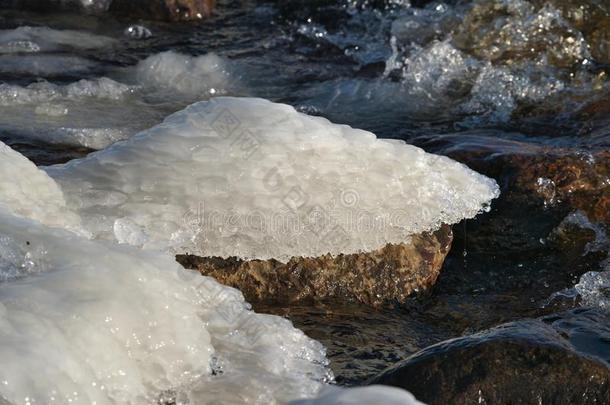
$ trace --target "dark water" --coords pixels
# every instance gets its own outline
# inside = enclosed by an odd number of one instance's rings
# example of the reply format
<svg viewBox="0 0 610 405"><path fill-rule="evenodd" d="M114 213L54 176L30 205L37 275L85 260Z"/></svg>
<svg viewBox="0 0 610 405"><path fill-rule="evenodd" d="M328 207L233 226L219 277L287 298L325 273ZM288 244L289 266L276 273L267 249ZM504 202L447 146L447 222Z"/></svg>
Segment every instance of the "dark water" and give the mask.
<svg viewBox="0 0 610 405"><path fill-rule="evenodd" d="M226 59L232 71L223 93L262 97L296 106L302 111L375 132L380 137L403 139L433 152L451 155L495 178L503 189L503 196L493 204L491 212L453 227L456 239L436 286L427 294L398 307L377 311L351 303L330 303L321 307L255 308L289 317L304 332L326 344L338 384L356 384L428 345L516 319L538 316L579 305L577 298L548 299L556 292L573 287L583 273L598 269L607 252L604 248L585 254L577 248L571 251L551 242L549 237L574 207L566 203L546 204L543 197L512 191L515 170L495 158L515 154L593 154L610 148L610 98L608 93L610 8L604 1L507 1L443 3L413 2L419 7L407 7L395 1L321 1L284 0L266 1L221 1L216 16L201 24L170 24L141 22L154 36L142 39L125 37L124 30L133 23L104 16L87 16L64 13L42 15L8 10L0 11L0 29L14 29L23 25L79 30L118 39L113 45L86 50L68 44L44 54L55 57L77 56L89 62L85 68L73 70L64 62L63 69L48 73L16 71L11 61L28 55L11 53L0 55L0 82L23 87L42 80L60 85L104 76L129 82L129 69L148 56L169 50L191 55L215 53ZM0 138L42 166L57 163L88 154L94 147L44 140L54 123L25 116L25 108L4 106L0 118ZM131 106L136 116L108 102L91 111L80 105L84 127L125 126L128 134L156 124L169 114L199 98L193 95L160 100L144 92ZM607 231L609 224L595 217L592 221ZM584 11L575 18L573 12L584 3Z"/></svg>

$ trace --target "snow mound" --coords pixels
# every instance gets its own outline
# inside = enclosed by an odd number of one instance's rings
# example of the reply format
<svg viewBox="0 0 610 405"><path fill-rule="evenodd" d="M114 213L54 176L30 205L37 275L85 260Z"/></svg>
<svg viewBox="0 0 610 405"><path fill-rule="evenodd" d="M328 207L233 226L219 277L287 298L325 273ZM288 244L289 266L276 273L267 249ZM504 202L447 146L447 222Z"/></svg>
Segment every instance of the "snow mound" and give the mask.
<svg viewBox="0 0 610 405"><path fill-rule="evenodd" d="M6 282L0 284L0 403L149 404L172 399L179 403L188 398L194 403L234 403L272 404L315 395L329 375L322 346L304 335L283 318L252 313L238 291L218 284L214 280L183 269L167 254L88 240L65 230L49 228L31 220L17 217L0 206L0 279Z"/></svg>
<svg viewBox="0 0 610 405"><path fill-rule="evenodd" d="M473 217L486 208L499 193L496 182L448 158L431 154L401 141L377 139L374 134L299 113L289 106L258 99L222 97L195 104L167 118L162 124L83 159L48 168L47 172L60 183L70 206L81 215L85 228L97 237L154 248L195 253L204 256L287 259L293 256L315 256L373 250L386 244L405 242L410 235L438 229L442 223L451 224Z"/></svg>

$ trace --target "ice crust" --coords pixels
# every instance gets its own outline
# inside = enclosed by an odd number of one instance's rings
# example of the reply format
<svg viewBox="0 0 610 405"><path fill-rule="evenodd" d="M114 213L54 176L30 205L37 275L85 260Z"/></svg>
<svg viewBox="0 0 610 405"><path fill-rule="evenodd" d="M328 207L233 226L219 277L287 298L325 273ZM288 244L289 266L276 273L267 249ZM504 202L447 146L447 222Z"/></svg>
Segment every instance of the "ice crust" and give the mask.
<svg viewBox="0 0 610 405"><path fill-rule="evenodd" d="M0 141L0 172L4 181L0 181L0 205L18 215L36 220L47 225L65 228L75 231L80 231L80 218L67 208L63 193L55 181L26 158Z"/></svg>
<svg viewBox="0 0 610 405"><path fill-rule="evenodd" d="M98 238L125 241L132 240L145 247L195 253L204 256L287 259L293 256L314 256L374 250L388 243L402 243L413 234L437 229L443 223L452 224L477 215L500 193L495 182L446 157L429 154L404 142L378 139L371 133L296 112L292 107L258 99L222 98L195 104L167 118L162 124L83 159L45 169L64 189L70 207L80 214L85 228ZM144 236L129 237L134 233Z"/></svg>
<svg viewBox="0 0 610 405"><path fill-rule="evenodd" d="M0 400L13 404L152 404L162 397L178 398L177 403L232 403L274 404L293 399L313 396L329 376L323 347L293 327L285 318L252 313L239 291L220 285L212 279L183 269L167 254L88 240L68 231L47 227L37 222L13 215L0 206L0 282L0 328Z"/></svg>

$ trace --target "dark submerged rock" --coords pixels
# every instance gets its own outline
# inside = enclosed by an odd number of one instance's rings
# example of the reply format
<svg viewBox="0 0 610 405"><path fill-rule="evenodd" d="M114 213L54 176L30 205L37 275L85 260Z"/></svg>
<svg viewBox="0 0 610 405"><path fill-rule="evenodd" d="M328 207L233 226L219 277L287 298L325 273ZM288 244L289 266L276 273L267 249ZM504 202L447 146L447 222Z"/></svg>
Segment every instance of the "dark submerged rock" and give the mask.
<svg viewBox="0 0 610 405"><path fill-rule="evenodd" d="M169 21L186 21L202 19L211 15L215 6L215 0L119 0L92 2L91 5L85 6L78 0L0 0L0 6L5 7L25 9L43 13L61 10L85 11L98 13L108 11L118 16L131 18Z"/></svg>
<svg viewBox="0 0 610 405"><path fill-rule="evenodd" d="M312 258L294 257L287 263L282 263L276 260L252 260L246 261L233 258L228 259L179 255L176 260L186 268L199 270L203 275L215 277L219 282L240 289L248 301L253 303L268 302L284 304L310 303L336 299L354 301L377 307L387 304L404 302L412 294L425 291L435 283L452 241L452 232L449 226L445 225L435 232L412 236L411 241L397 245L388 245L372 252L334 256L328 255Z"/></svg>
<svg viewBox="0 0 610 405"><path fill-rule="evenodd" d="M371 380L369 384L386 384L407 389L421 401L431 404L519 404L524 403L563 404L610 403L610 364L610 315L597 310L587 309L506 324L477 334L447 341L427 348Z"/></svg>
<svg viewBox="0 0 610 405"><path fill-rule="evenodd" d="M118 16L156 20L173 21L186 21L197 20L208 17L212 14L215 4L215 0L163 0L159 1L141 0L113 0L110 6L110 12Z"/></svg>

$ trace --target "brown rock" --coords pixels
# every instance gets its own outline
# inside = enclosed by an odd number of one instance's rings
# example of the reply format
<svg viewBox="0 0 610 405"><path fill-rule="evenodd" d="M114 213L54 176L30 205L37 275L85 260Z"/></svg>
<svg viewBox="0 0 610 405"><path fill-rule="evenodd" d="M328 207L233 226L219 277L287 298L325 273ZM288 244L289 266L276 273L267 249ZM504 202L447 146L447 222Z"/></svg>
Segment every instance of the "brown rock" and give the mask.
<svg viewBox="0 0 610 405"><path fill-rule="evenodd" d="M549 204L564 202L574 209L583 210L590 220L610 225L610 151L601 151L596 153L586 154L573 153L563 154L552 153L534 156L513 155L509 162L512 166L518 168L519 172L515 179L515 186L524 192L540 196Z"/></svg>
<svg viewBox="0 0 610 405"><path fill-rule="evenodd" d="M502 198L523 204L542 203L548 208L555 206L564 206L570 211L582 210L590 220L610 226L610 150L594 150L586 152L568 148L550 147L499 139L492 134L463 133L427 139L423 137L417 140L416 144L431 152L444 154L467 165L476 171L498 180L502 188Z"/></svg>
<svg viewBox="0 0 610 405"><path fill-rule="evenodd" d="M326 255L314 258L293 258L287 263L282 263L275 260L255 260L245 261L233 258L228 259L179 255L176 259L186 268L199 270L203 275L212 276L222 283L240 289L249 302L271 302L285 304L307 303L337 299L356 301L376 307L388 304L404 302L410 295L424 291L434 285L444 260L451 246L452 236L451 228L445 224L438 231L413 236L410 242L397 245L389 244L382 248L371 252L336 256Z"/></svg>
<svg viewBox="0 0 610 405"><path fill-rule="evenodd" d="M595 310L576 310L562 314L511 323L477 334L447 341L425 349L370 381L371 384L382 384L400 387L409 390L421 401L430 404L527 404L536 403L562 405L604 403L610 403L610 368L608 361L610 330L610 320L607 313Z"/></svg>
<svg viewBox="0 0 610 405"><path fill-rule="evenodd" d="M109 10L116 15L137 18L171 21L186 21L202 19L211 15L215 5L215 0L161 0L157 1L143 0L113 0Z"/></svg>

